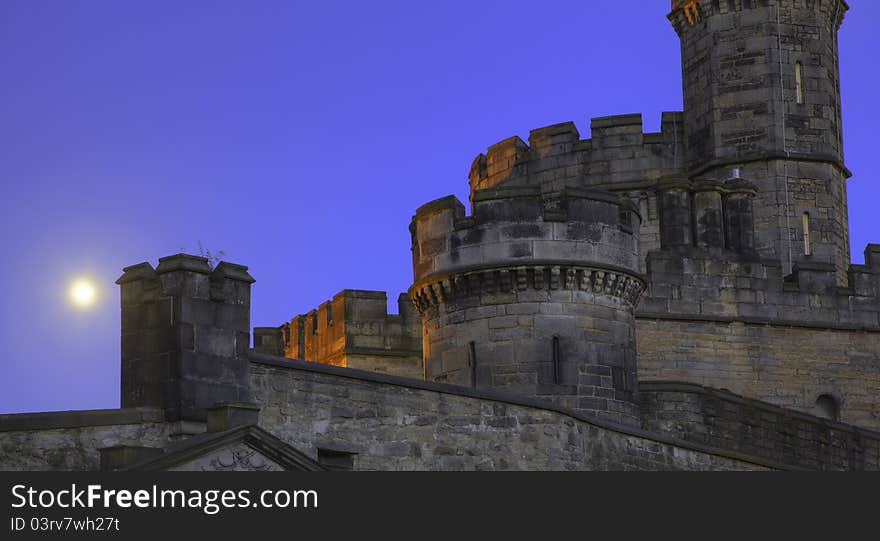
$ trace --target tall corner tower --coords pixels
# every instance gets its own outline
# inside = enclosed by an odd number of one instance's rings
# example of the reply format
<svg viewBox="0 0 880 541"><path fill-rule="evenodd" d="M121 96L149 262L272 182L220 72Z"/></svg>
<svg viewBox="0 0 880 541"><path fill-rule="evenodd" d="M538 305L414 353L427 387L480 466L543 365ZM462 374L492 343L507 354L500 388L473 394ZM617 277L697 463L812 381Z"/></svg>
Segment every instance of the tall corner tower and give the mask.
<svg viewBox="0 0 880 541"><path fill-rule="evenodd" d="M844 0L673 0L669 18L681 40L686 156L686 168L690 178L727 178L732 169L738 169L758 186L755 204L756 250L763 258L777 260L788 273L794 264L833 266L843 284L850 261L845 181L850 175L843 162L837 32L849 7Z"/></svg>

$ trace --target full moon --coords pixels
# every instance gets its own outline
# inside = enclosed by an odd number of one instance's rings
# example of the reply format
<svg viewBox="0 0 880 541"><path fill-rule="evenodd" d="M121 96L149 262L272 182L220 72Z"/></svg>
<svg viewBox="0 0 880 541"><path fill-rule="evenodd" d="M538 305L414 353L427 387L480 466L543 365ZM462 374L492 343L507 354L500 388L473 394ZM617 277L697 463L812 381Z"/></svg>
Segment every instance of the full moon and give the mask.
<svg viewBox="0 0 880 541"><path fill-rule="evenodd" d="M81 308L88 308L95 304L96 296L96 288L92 283L86 280L77 280L71 285L70 292L70 298L74 305Z"/></svg>

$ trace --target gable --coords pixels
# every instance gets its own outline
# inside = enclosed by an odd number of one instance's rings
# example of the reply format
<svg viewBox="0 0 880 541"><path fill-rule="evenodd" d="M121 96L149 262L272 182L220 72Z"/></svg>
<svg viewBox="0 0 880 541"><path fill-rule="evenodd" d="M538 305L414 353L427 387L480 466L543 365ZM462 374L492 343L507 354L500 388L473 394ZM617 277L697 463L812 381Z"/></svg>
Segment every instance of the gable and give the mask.
<svg viewBox="0 0 880 541"><path fill-rule="evenodd" d="M250 425L222 432L201 434L165 449L161 455L131 466L128 470L151 471L327 471L325 467L304 453L255 425Z"/></svg>
<svg viewBox="0 0 880 541"><path fill-rule="evenodd" d="M168 468L169 471L284 471L285 468L256 449L244 443L236 443L219 448Z"/></svg>

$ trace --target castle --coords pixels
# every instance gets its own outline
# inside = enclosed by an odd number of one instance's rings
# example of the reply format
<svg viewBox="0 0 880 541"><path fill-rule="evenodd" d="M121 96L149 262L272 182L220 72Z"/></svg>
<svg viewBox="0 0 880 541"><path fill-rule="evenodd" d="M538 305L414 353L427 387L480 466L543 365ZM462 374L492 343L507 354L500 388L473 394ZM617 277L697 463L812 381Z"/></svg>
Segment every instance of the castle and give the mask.
<svg viewBox="0 0 880 541"><path fill-rule="evenodd" d="M588 140L570 122L532 130L528 143L515 136L495 144L474 160L469 173L471 213L454 196L432 201L417 209L410 224L414 284L399 300L399 315L388 315L384 292L344 290L316 309L277 327L255 328L250 350L250 275L246 267L223 262L212 269L204 258L178 255L126 268L120 280L122 311L122 409L116 410L0 415L0 467L5 469L294 470L351 469L558 469L733 469L880 470L880 245L868 245L863 265L851 265L841 121L837 34L849 6L842 0L676 0L668 17L681 40L684 112L663 113L660 133L643 133L641 115L594 118Z"/></svg>

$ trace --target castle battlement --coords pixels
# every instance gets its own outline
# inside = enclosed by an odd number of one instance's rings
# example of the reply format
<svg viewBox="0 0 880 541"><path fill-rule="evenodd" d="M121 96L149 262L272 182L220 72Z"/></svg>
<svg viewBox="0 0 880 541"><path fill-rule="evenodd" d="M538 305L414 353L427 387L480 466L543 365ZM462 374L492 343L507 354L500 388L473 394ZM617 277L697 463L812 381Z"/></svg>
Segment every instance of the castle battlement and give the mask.
<svg viewBox="0 0 880 541"><path fill-rule="evenodd" d="M876 244L868 244L864 252L864 264L860 265L851 265L849 275L849 286L854 295L866 297L874 297L880 299L880 245Z"/></svg>
<svg viewBox="0 0 880 541"><path fill-rule="evenodd" d="M388 314L387 309L387 294L381 291L349 290L338 292L332 299L278 327L264 327L255 329L255 350L262 353L344 367L357 368L412 377L422 377L419 315L406 294L398 296L398 314Z"/></svg>
<svg viewBox="0 0 880 541"><path fill-rule="evenodd" d="M541 184L557 190L565 187L624 188L635 185L642 186L681 169L684 152L684 129L682 113L663 113L660 133L644 133L641 114L633 114L595 118L591 120L592 138L583 140L573 122L568 122L531 130L528 145L516 135L491 146L473 161L469 175L471 193L499 185L532 185Z"/></svg>
<svg viewBox="0 0 880 541"><path fill-rule="evenodd" d="M836 32L841 26L849 7L845 0L811 0L807 1L797 0L671 0L671 11L667 17L679 35L691 28L704 25L707 19L717 15L738 15L743 17L741 26L759 25L768 21L766 10L779 9L782 21L789 24L796 15L808 14L827 25L829 29Z"/></svg>
<svg viewBox="0 0 880 541"><path fill-rule="evenodd" d="M648 291L639 306L638 313L642 317L691 316L696 319L705 318L808 328L831 328L880 332L880 298L877 294L880 274L876 265L855 265L851 266L849 286L838 286L835 266L823 263L795 263L793 273L786 275L778 262L770 260L752 260L703 252L698 250L680 251L655 251L648 255Z"/></svg>
<svg viewBox="0 0 880 541"><path fill-rule="evenodd" d="M604 191L571 188L558 192L546 193L538 186L515 186L478 191L473 196L473 214L466 217L463 204L452 196L436 200L417 209L410 228L412 234L415 288L460 273L488 269L514 269L520 266L583 268L593 267L638 276L638 234L640 218L637 208L628 200Z"/></svg>

